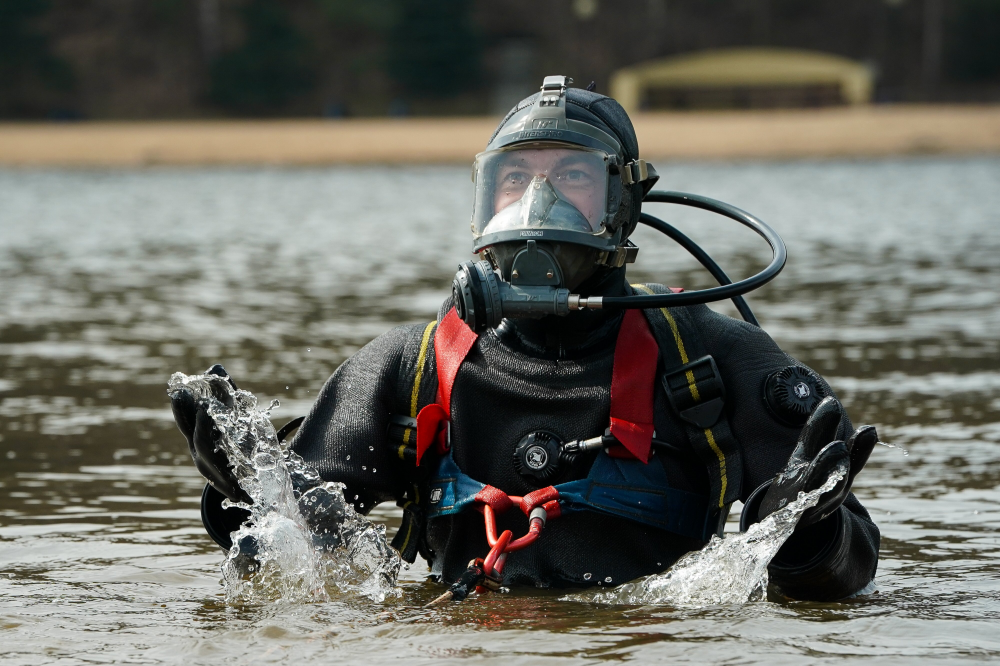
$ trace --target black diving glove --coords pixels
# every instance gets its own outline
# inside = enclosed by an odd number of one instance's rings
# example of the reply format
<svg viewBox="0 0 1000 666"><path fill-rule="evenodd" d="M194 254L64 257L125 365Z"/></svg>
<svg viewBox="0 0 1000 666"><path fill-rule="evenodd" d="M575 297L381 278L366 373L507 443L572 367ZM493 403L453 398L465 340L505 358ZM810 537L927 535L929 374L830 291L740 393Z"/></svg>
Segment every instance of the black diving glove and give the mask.
<svg viewBox="0 0 1000 666"><path fill-rule="evenodd" d="M190 391L181 388L170 395L172 412L178 427L187 440L192 458L197 469L208 481L210 485L232 501L251 503L250 497L239 485L227 456L215 445L220 435L205 405L200 403ZM227 382L234 390L236 386L222 365L215 364L205 374L219 376L219 382ZM228 405L231 401L231 397L225 387L221 386L215 393L220 401Z"/></svg>
<svg viewBox="0 0 1000 666"><path fill-rule="evenodd" d="M841 505L850 491L854 479L866 463L878 439L875 426L863 426L854 431L846 443L836 439L843 412L841 404L835 398L827 397L817 405L801 431L797 444L784 469L767 485L761 486L752 495L762 496L754 515L746 516L750 522L757 522L796 499L800 491L809 492L823 485L837 467L846 467L847 473L834 488L821 496L816 506L807 510L800 519L798 526L803 527L816 523L833 514ZM756 498L752 496L746 503L752 514Z"/></svg>

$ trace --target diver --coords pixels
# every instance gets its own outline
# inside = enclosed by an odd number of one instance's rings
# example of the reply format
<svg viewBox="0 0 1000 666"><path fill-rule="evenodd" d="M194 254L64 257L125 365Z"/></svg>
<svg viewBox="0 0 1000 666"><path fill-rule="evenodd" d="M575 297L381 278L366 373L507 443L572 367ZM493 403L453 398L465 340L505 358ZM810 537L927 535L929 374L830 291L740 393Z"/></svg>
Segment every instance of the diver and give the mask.
<svg viewBox="0 0 1000 666"><path fill-rule="evenodd" d="M849 488L879 439L873 426L855 429L825 380L787 354L758 326L717 313L703 304L639 309L609 307L633 297L674 293L661 285L629 284L625 274L638 249L629 239L640 220L642 202L658 179L654 168L639 157L637 138L628 115L614 99L571 86L568 77L554 76L507 114L474 164L475 197L471 225L476 262L463 263L435 322L397 327L377 337L340 366L328 380L307 417L282 429L282 436L301 422L289 446L327 480L344 483L346 499L362 514L389 500L403 508L403 522L392 544L409 563L420 554L458 599L475 586L581 587L619 584L666 569L683 554L700 548L722 531L733 502L742 501L741 529L746 529L838 472L842 478L803 518L769 567L770 579L788 598L837 601L871 585L877 566L880 532ZM213 421L189 393L172 395L173 412L200 472L208 479L202 510L207 531L226 549L244 514L221 501L247 499L226 460L215 448ZM210 371L226 377L220 365Z"/></svg>

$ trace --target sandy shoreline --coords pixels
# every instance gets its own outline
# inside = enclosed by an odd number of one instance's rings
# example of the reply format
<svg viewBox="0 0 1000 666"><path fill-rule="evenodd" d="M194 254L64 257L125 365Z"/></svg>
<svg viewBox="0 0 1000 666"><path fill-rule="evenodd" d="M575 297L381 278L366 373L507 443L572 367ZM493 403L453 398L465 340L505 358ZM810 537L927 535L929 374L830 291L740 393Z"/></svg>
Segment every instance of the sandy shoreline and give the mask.
<svg viewBox="0 0 1000 666"><path fill-rule="evenodd" d="M384 119L241 121L117 122L0 124L0 166L126 167L156 165L278 165L469 163L483 148L498 120L493 118ZM1000 106L876 106L814 110L699 113L644 113L633 117L643 154L653 159L761 159L867 157L920 154L1000 154Z"/></svg>

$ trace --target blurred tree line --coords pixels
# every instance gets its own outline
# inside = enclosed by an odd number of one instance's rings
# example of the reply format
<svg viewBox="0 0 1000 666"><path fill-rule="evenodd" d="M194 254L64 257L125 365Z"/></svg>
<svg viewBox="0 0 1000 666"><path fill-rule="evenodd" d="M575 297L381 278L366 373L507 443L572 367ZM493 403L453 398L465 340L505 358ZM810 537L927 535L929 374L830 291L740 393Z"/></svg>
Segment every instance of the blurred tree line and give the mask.
<svg viewBox="0 0 1000 666"><path fill-rule="evenodd" d="M317 0L316 7L333 29L366 33L369 40L378 42L381 47L358 60L349 53L339 55L347 58L356 69L380 69L389 75L398 93L419 98L449 97L479 87L480 39L471 22L471 2L467 0L366 0ZM266 113L279 109L297 96L308 93L318 86L324 55L316 45L319 40L297 27L290 4L275 0L248 0L238 10L245 36L240 46L220 56L211 63L210 98L223 107L241 113ZM346 114L345 103L330 102L326 110L328 114Z"/></svg>
<svg viewBox="0 0 1000 666"><path fill-rule="evenodd" d="M0 0L0 114L7 116L31 116L57 109L61 97L72 89L73 79L71 67L67 62L53 53L49 38L37 26L37 20L49 11L49 3L39 0Z"/></svg>
<svg viewBox="0 0 1000 666"><path fill-rule="evenodd" d="M614 69L652 58L711 48L754 45L812 48L868 62L878 74L877 98L883 101L1000 101L1000 0L116 0L0 0L0 115L10 118L262 116L279 115L348 115L496 113L536 88L542 74L557 72L574 76L581 86L594 79L602 91Z"/></svg>

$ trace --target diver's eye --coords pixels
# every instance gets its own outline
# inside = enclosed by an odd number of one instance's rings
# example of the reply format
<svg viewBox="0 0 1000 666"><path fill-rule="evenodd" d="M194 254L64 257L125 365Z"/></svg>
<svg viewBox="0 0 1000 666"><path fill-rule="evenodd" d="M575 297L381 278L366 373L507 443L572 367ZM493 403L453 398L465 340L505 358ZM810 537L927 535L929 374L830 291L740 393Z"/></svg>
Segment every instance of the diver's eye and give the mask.
<svg viewBox="0 0 1000 666"><path fill-rule="evenodd" d="M502 182L502 185L506 187L524 187L530 179L527 173L522 171L513 171L504 175Z"/></svg>
<svg viewBox="0 0 1000 666"><path fill-rule="evenodd" d="M578 186L588 184L590 183L592 179L591 175L586 171L578 169L568 169L558 174L557 179L558 180L570 185Z"/></svg>

